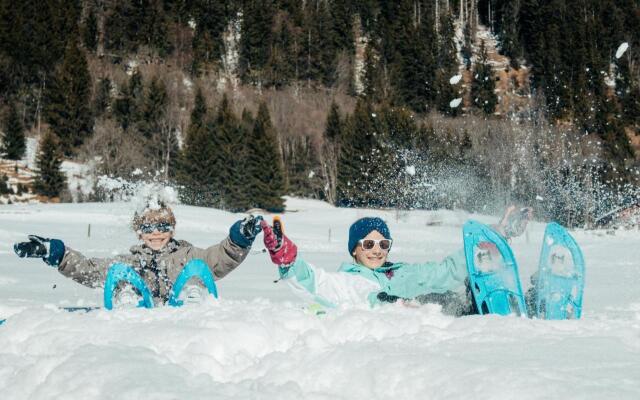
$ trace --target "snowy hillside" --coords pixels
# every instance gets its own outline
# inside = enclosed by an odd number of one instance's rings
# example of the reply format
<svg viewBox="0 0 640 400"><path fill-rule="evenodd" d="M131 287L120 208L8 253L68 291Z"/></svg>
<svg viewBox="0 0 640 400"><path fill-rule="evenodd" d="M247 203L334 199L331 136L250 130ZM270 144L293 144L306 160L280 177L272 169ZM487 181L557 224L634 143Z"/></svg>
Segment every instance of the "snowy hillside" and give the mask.
<svg viewBox="0 0 640 400"><path fill-rule="evenodd" d="M293 295L285 282L273 283L277 274L258 240L246 262L217 284L222 299L188 307L70 313L59 311L58 306L102 305L102 293L69 281L39 260L17 258L10 246L30 233L63 239L66 245L92 256L108 256L126 251L137 240L128 226L134 207L131 203L83 204L28 204L0 206L0 318L8 318L0 328L0 391L2 399L391 399L551 399L640 399L640 232L573 232L583 249L588 264L583 319L578 321L546 321L493 316L451 317L443 315L437 306L411 308L397 304L376 309L358 308L333 310L319 317L305 311L303 302ZM348 225L360 216L377 215L387 219L395 241L391 261L434 261L461 247L461 226L469 216L490 223L494 218L449 211L386 212L354 209L337 209L320 202L288 198L285 229L307 260L330 271L349 258L346 249ZM176 206L177 237L203 247L221 240L238 214L186 206ZM536 268L544 224L532 224L527 235L513 241L525 289L530 286L528 278Z"/></svg>

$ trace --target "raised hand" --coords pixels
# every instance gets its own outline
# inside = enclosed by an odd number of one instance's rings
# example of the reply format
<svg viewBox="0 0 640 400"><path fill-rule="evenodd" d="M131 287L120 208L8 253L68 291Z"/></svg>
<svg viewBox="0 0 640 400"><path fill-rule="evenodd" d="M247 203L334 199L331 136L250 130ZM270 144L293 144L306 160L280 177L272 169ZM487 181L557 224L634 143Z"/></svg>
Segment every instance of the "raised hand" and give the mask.
<svg viewBox="0 0 640 400"><path fill-rule="evenodd" d="M27 242L19 242L14 244L14 251L19 257L42 258L48 265L57 266L63 258L65 250L65 247L63 242L57 239L44 238L36 235L28 235L29 241Z"/></svg>
<svg viewBox="0 0 640 400"><path fill-rule="evenodd" d="M278 235L274 231L274 229L265 221L260 221L264 237L263 240L265 246L269 252L272 262L278 265L289 265L293 263L297 256L297 246L282 232L281 225L277 228ZM281 235L280 239L278 236Z"/></svg>
<svg viewBox="0 0 640 400"><path fill-rule="evenodd" d="M262 228L260 224L263 220L262 216L256 216L250 215L244 219L235 222L231 227L229 233L231 240L240 247L247 248L251 246L257 235L261 232Z"/></svg>

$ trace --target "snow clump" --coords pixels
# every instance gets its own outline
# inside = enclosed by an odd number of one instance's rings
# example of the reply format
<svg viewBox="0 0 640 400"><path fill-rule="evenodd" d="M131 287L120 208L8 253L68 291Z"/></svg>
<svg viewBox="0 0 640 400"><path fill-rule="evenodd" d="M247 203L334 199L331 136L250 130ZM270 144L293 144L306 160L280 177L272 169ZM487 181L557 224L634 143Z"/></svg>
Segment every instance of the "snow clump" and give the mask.
<svg viewBox="0 0 640 400"><path fill-rule="evenodd" d="M629 46L628 43L629 42L623 42L618 48L615 55L617 60L618 59L621 58L627 50Z"/></svg>
<svg viewBox="0 0 640 400"><path fill-rule="evenodd" d="M462 78L462 76L461 74L457 74L457 75L452 76L449 81L451 85L455 85L455 84L459 83Z"/></svg>

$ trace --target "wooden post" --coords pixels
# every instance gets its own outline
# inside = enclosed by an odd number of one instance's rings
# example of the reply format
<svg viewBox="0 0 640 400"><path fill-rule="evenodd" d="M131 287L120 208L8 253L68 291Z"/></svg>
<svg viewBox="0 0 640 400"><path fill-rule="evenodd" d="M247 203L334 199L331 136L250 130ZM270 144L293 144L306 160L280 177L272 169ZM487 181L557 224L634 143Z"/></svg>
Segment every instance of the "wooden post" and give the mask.
<svg viewBox="0 0 640 400"><path fill-rule="evenodd" d="M88 224L87 237L90 238L91 232L91 224Z"/></svg>

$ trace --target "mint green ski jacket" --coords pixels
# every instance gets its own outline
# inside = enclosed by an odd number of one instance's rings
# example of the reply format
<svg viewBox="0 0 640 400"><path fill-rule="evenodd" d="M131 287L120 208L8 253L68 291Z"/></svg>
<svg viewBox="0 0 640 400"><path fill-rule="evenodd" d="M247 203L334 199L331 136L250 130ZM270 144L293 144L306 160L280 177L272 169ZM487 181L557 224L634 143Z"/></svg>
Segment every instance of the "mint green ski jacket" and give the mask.
<svg viewBox="0 0 640 400"><path fill-rule="evenodd" d="M413 264L405 263L387 263L383 266L373 270L352 262L342 264L337 272L329 272L311 265L298 255L296 261L288 267L279 267L280 276L292 286L295 292L315 302L327 307L348 304L369 303L372 307L380 303L377 297L378 293L385 292L389 295L407 299L430 293L443 293L448 291L461 292L465 289L465 280L468 274L463 250L446 257L443 261Z"/></svg>

